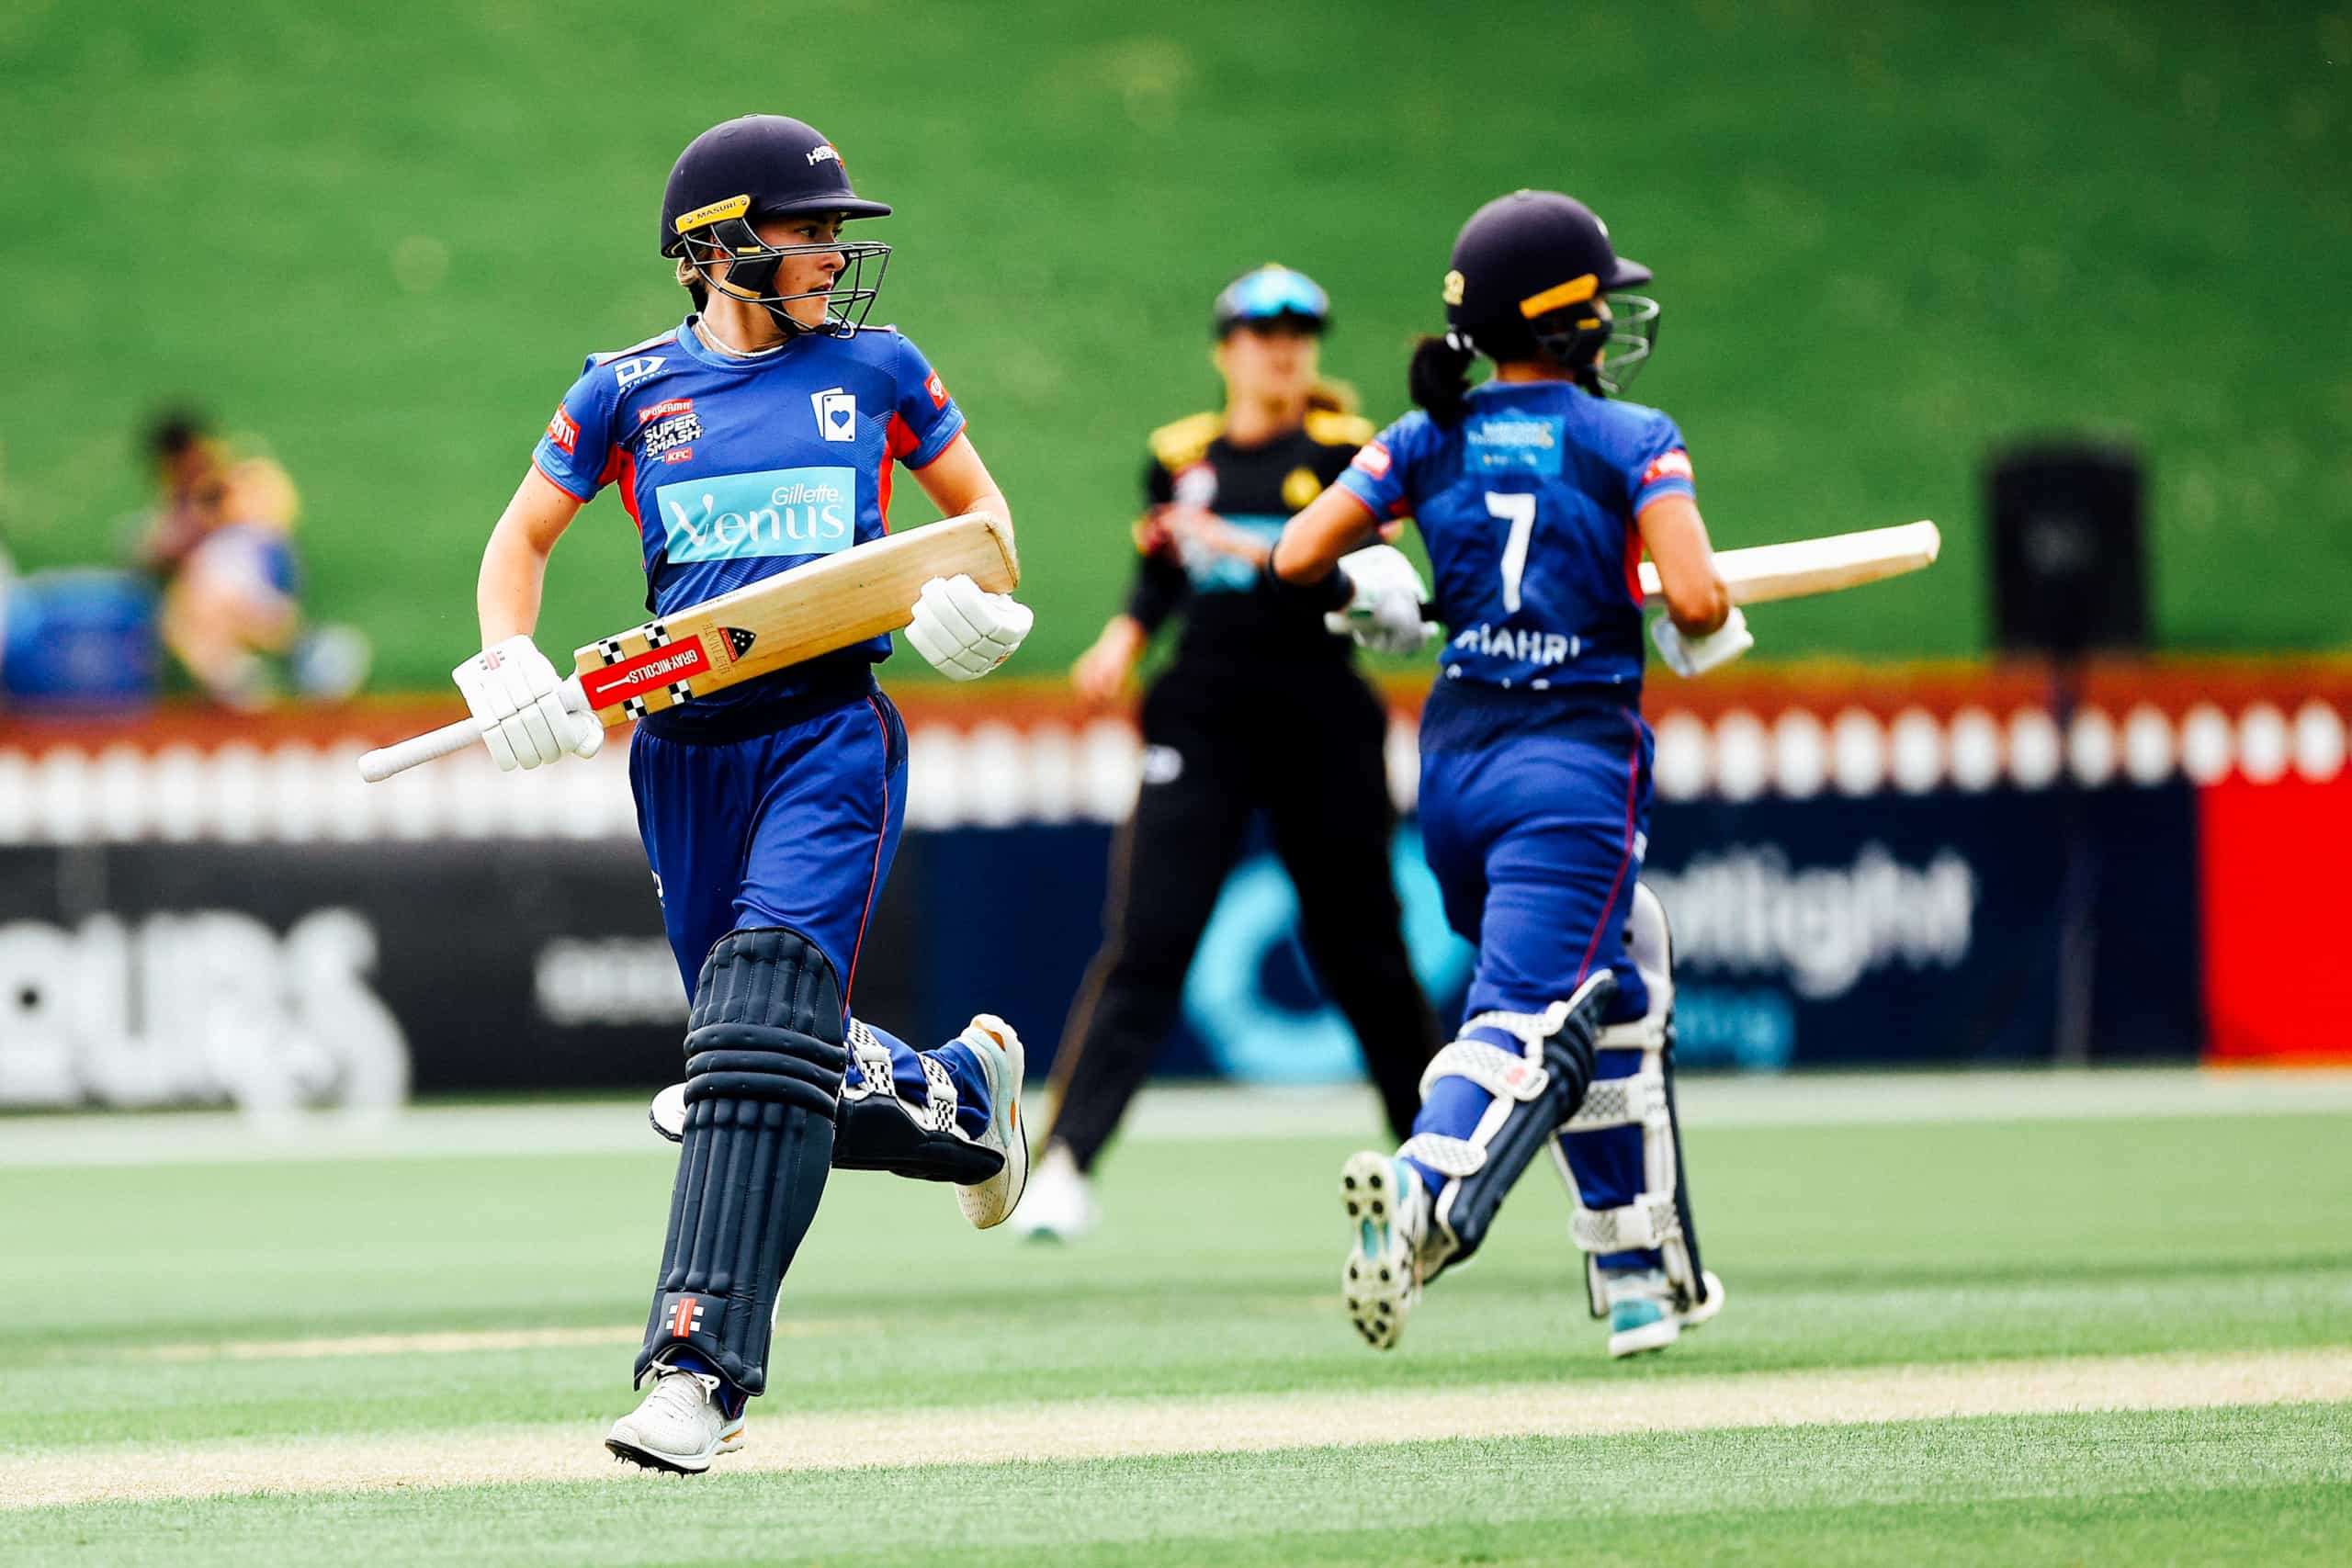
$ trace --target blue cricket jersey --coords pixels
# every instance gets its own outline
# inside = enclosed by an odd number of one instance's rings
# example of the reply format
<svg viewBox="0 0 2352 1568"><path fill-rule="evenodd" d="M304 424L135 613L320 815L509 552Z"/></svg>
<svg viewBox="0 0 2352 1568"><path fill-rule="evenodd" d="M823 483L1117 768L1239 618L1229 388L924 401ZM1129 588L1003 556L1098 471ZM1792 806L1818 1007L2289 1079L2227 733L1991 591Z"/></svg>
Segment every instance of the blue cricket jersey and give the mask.
<svg viewBox="0 0 2352 1568"><path fill-rule="evenodd" d="M964 416L916 345L890 327L864 327L851 336L803 335L773 355L736 360L703 344L689 317L680 327L618 352L591 355L535 448L533 462L549 481L585 502L613 483L639 530L650 612L666 614L886 535L894 464L919 470L939 457L965 427ZM795 699L827 688L889 656L888 636L650 714L641 722L652 733L681 739L757 727L761 706L789 710Z"/></svg>
<svg viewBox="0 0 2352 1568"><path fill-rule="evenodd" d="M1594 695L1637 709L1644 664L1637 513L1663 494L1694 494L1691 466L1674 422L1655 409L1598 398L1566 382L1487 382L1471 390L1464 420L1449 428L1416 410L1361 450L1340 482L1382 519L1413 515L1431 558L1435 609L1451 634L1440 658L1443 680L1493 688Z"/></svg>

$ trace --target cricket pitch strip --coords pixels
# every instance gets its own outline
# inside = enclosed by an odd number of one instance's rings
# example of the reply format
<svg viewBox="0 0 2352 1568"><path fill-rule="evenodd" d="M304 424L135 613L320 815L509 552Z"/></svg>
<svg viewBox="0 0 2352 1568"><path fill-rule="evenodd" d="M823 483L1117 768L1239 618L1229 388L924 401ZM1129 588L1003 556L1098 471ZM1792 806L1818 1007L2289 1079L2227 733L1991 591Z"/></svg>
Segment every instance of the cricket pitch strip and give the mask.
<svg viewBox="0 0 2352 1568"><path fill-rule="evenodd" d="M747 1450L719 1461L712 1472L872 1469L1388 1444L1450 1439L1865 1424L1979 1416L2352 1401L2352 1348L2275 1351L1995 1361L1730 1375L1517 1383L1471 1388L1074 1401L805 1416L754 1407ZM322 1438L132 1445L0 1458L0 1508L209 1496L600 1480L617 1484L664 1484L662 1480L618 1469L600 1447L601 1425L565 1423L472 1429L447 1438L412 1433L337 1440Z"/></svg>

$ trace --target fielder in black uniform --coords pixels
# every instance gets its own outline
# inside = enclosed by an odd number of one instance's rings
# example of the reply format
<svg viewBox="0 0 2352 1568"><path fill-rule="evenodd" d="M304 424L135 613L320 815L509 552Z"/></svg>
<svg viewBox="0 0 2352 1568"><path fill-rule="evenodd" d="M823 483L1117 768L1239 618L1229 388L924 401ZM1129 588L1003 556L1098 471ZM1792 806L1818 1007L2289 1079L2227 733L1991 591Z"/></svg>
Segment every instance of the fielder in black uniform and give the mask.
<svg viewBox="0 0 2352 1568"><path fill-rule="evenodd" d="M1396 1129L1408 1128L1419 1106L1418 1079L1438 1043L1435 1022L1409 966L1388 859L1395 821L1385 769L1385 706L1351 666L1352 642L1261 587L1264 556L1288 518L1341 474L1372 430L1317 374L1317 343L1329 315L1325 292L1302 274L1271 265L1239 277L1216 301L1216 362L1227 383L1227 406L1155 431L1145 474L1146 516L1136 525L1140 564L1129 602L1072 670L1073 684L1092 701L1116 697L1157 629L1181 610L1186 624L1174 659L1143 700L1143 779L1136 812L1114 845L1104 941L1067 1023L1054 1077L1057 1106L1048 1153L1035 1173L1016 1228L1071 1237L1093 1227L1095 1208L1085 1179L1176 1018L1187 969L1255 811L1268 813L1274 846L1297 888L1305 945L1317 973L1356 1034Z"/></svg>

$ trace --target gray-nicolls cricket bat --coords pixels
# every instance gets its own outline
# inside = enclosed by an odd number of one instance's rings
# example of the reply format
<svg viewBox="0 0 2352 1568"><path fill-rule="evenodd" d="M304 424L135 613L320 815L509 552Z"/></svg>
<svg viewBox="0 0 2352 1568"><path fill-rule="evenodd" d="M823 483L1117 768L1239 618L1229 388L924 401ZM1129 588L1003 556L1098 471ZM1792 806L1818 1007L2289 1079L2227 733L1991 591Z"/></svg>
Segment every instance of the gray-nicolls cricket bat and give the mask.
<svg viewBox="0 0 2352 1568"><path fill-rule="evenodd" d="M607 728L704 694L908 626L923 582L936 577L970 576L986 592L1011 592L1020 581L1019 562L1010 525L989 514L976 513L940 521L827 556L579 648L570 682ZM368 753L358 761L362 776L372 784L481 741L481 728L471 716Z"/></svg>

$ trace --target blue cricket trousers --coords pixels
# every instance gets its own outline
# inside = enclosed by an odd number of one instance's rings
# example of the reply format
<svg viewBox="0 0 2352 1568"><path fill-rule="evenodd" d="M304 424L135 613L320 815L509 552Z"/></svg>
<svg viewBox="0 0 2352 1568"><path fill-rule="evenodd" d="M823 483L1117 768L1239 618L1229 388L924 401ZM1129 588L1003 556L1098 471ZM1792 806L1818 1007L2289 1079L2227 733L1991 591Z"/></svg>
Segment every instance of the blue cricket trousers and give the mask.
<svg viewBox="0 0 2352 1568"><path fill-rule="evenodd" d="M1477 946L1477 962L1464 1006L1464 1019L1487 1010L1539 1012L1603 968L1614 972L1618 987L1607 1021L1637 1020L1648 1007L1647 987L1623 949L1624 931L1648 836L1654 739L1636 711L1607 705L1577 714L1573 720L1461 750L1423 748L1419 807L1424 846L1453 929ZM1645 1186L1641 1130L1621 1127L1560 1137L1586 1206L1603 1209L1630 1202ZM1491 1098L1464 1080L1448 1079L1424 1109L1415 1129L1465 1136ZM1602 1051L1595 1064L1598 1079L1631 1076L1642 1066L1638 1051ZM1611 1254L1600 1260L1607 1267L1654 1266L1656 1252Z"/></svg>
<svg viewBox="0 0 2352 1568"><path fill-rule="evenodd" d="M764 735L714 742L669 739L638 730L628 761L641 838L661 898L665 930L689 998L711 945L732 930L788 925L811 940L832 963L848 1012L867 928L891 868L904 824L908 741L904 722L886 694L874 691ZM941 1055L957 1084L959 1118L970 1130L988 1122L988 1094L967 1053L959 1047ZM900 1096L922 1104L927 1086L916 1052L887 1031L873 1028L893 1057L893 1078Z"/></svg>

